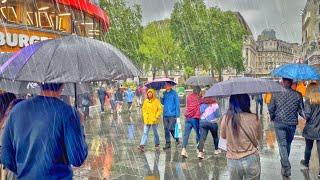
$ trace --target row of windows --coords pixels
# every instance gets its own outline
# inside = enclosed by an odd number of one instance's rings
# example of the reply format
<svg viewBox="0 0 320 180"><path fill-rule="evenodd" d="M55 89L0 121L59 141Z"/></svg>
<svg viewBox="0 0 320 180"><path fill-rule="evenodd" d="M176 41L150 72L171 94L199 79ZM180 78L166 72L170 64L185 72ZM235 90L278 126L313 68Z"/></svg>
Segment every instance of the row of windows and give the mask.
<svg viewBox="0 0 320 180"><path fill-rule="evenodd" d="M99 20L95 19L91 16L81 11L59 4L55 3L55 0L2 0L0 3L0 21L6 23L19 24L29 26L56 31L67 33L71 33L75 32L80 35L95 38L100 36L102 31L102 26Z"/></svg>

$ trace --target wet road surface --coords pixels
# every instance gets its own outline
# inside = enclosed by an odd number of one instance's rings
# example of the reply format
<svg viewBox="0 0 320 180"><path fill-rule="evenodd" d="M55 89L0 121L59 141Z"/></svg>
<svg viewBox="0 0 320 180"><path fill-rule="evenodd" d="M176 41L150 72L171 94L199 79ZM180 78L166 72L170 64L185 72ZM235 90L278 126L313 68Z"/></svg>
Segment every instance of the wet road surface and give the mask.
<svg viewBox="0 0 320 180"><path fill-rule="evenodd" d="M85 163L82 167L74 169L74 179L116 179L123 180L148 179L152 180L165 179L194 179L203 180L207 179L220 180L228 179L225 154L214 155L212 137L209 135L206 142L205 151L205 159L200 161L197 157L195 138L195 132L191 133L187 149L189 158L185 159L180 156L181 147L172 146L171 150L165 151L156 151L154 147L152 130L150 131L148 143L145 154L140 152L136 149L140 142L143 131L143 124L139 110L135 109L131 114L127 113L123 113L118 116L107 113L101 115L95 110L92 111L93 117L85 122L86 139L89 149L89 155ZM280 172L281 168L279 155L275 135L272 129L272 124L268 123L266 119L262 117L264 126L264 139L262 143L261 150L262 180L270 180L286 179L281 176ZM299 137L299 132L297 132L297 136L293 142L292 147L292 152L290 156L290 160L292 165L292 180L301 180L318 179L317 176L319 166L314 148L309 171L305 170L301 170L300 161L303 157L304 149L304 140ZM162 122L159 127L160 145L164 146L164 132Z"/></svg>

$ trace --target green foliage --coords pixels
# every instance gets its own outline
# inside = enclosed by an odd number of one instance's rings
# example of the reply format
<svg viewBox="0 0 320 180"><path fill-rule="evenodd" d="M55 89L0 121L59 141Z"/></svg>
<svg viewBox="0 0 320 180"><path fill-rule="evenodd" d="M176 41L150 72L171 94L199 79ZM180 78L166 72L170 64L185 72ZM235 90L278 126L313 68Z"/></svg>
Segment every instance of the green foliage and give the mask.
<svg viewBox="0 0 320 180"><path fill-rule="evenodd" d="M168 75L168 70L172 70L175 66L179 64L183 58L183 52L178 42L173 39L172 34L170 27L170 20L161 21L153 22L146 26L143 31L143 38L142 43L140 47L139 52L144 56L146 64L148 64L154 69L159 69L161 68L164 72L167 77Z"/></svg>
<svg viewBox="0 0 320 180"><path fill-rule="evenodd" d="M246 33L245 29L239 22L236 16L233 12L224 12L217 8L207 8L202 0L184 0L175 4L174 10L171 16L171 27L175 40L181 41L181 47L186 51L186 57L185 66L197 67L199 66L206 70L211 66L211 70L218 72L221 81L222 70L229 68L235 68L238 72L244 69L242 54L243 38Z"/></svg>
<svg viewBox="0 0 320 180"><path fill-rule="evenodd" d="M105 41L113 45L119 49L127 55L132 61L141 66L143 62L142 63L142 58L138 50L140 46L142 38L142 29L143 31L142 20L141 7L137 5L130 7L126 6L125 0L103 0L100 4L102 8L106 11L110 19L110 28L105 37Z"/></svg>
<svg viewBox="0 0 320 180"><path fill-rule="evenodd" d="M195 74L195 69L191 67L188 67L188 66L184 68L184 73L187 79L188 78L191 76L194 76Z"/></svg>

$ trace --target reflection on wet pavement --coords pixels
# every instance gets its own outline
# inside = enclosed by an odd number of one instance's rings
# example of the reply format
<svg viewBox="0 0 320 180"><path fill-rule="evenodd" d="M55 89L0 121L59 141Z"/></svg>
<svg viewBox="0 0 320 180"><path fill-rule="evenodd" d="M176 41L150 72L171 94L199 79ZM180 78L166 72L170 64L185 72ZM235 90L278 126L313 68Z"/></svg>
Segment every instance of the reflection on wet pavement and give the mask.
<svg viewBox="0 0 320 180"><path fill-rule="evenodd" d="M140 112L134 112L130 115L125 113L117 117L111 114L106 113L101 116L95 113L93 118L88 120L85 125L86 137L89 149L89 155L85 163L82 167L74 169L74 178L77 179L134 179L147 179L145 180L172 179L211 179L215 180L222 179L228 179L225 154L218 155L214 155L213 150L213 144L208 137L205 149L205 159L200 161L196 155L195 135L192 133L187 147L189 158L184 160L180 155L181 147L173 147L168 151L161 150L157 152L154 148L152 132L150 133L147 147L145 153L141 153L137 150L143 131L143 125ZM262 179L274 179L272 180L283 179L280 175L280 169L281 169L276 140L272 125L268 123L266 118L262 118L264 130L264 138L261 148ZM300 170L299 161L303 158L304 148L304 141L300 138L296 138L292 145L292 154L289 156L292 163L292 179L300 180L317 179L318 165L315 156L311 163L311 171ZM164 145L164 138L163 125L160 124L159 130L161 145Z"/></svg>

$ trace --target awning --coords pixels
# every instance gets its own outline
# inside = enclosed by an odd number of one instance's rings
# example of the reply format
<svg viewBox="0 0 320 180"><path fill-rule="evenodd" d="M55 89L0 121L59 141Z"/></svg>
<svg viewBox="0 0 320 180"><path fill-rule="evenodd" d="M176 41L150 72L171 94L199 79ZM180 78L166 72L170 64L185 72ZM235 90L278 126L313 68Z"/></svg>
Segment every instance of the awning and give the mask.
<svg viewBox="0 0 320 180"><path fill-rule="evenodd" d="M89 14L96 18L101 20L103 25L104 30L107 31L109 27L109 19L108 17L102 9L94 4L93 4L87 0L56 0L57 2L57 3L66 5L76 9L80 10Z"/></svg>

